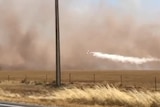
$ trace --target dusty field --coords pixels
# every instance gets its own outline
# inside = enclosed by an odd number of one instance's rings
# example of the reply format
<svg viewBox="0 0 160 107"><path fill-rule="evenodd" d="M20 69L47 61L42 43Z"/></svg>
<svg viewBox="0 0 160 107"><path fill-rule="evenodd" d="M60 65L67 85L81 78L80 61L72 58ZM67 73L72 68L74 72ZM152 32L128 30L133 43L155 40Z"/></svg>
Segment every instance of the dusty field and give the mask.
<svg viewBox="0 0 160 107"><path fill-rule="evenodd" d="M60 89L53 86L55 79L54 72L48 71L8 71L0 71L0 101L8 101L24 103L28 103L44 105L59 105L65 107L159 107L160 102L159 81L160 72L156 71L119 71L97 72L99 71L89 72L90 71L82 72L75 71L69 72L62 72L62 79L63 85ZM156 77L156 91L155 91L155 75Z"/></svg>
<svg viewBox="0 0 160 107"><path fill-rule="evenodd" d="M160 86L160 72L158 71L102 71L82 71L84 72L76 71L69 71L71 72L66 71L64 72L62 72L62 82L66 83L85 82L93 83L95 82L106 83L116 85L116 86L121 84L124 87L128 87L132 86L136 87L143 88L151 90L155 88L155 76L156 78L156 83L157 91ZM11 81L21 81L23 80L41 82L51 82L55 81L55 72L53 71L0 71L0 81L6 80Z"/></svg>

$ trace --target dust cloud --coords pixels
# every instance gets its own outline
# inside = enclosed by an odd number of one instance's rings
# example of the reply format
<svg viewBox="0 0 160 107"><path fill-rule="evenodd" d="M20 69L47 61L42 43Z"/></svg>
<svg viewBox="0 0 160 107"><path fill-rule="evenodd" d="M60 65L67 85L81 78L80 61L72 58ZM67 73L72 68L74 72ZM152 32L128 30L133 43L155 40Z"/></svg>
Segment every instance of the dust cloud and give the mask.
<svg viewBox="0 0 160 107"><path fill-rule="evenodd" d="M148 57L152 56L160 59L160 39L159 35L160 23L156 18L152 19L155 16L146 18L145 16L138 11L142 3L138 3L134 6L133 4L131 9L126 7L131 3L121 3L124 5L118 6L110 5L108 1L100 0L91 2L91 0L86 1L84 0L77 0L76 2L73 0L60 0L60 14L61 36L61 52L62 70L101 70L116 69L114 70L123 69L140 69L144 70L153 69L157 70L160 69L159 62L143 64L142 65L124 64L107 60L103 60L95 58L86 54L87 50L94 51L98 51L106 53L137 57ZM47 70L51 70L55 69L55 45L54 10L54 0L46 0L48 1L40 0L16 0L12 1L8 0L0 0L0 61L1 69L28 69ZM87 2L84 6L83 2ZM136 11L133 11L135 7ZM121 8L125 6L126 8ZM131 12L127 12L131 10Z"/></svg>

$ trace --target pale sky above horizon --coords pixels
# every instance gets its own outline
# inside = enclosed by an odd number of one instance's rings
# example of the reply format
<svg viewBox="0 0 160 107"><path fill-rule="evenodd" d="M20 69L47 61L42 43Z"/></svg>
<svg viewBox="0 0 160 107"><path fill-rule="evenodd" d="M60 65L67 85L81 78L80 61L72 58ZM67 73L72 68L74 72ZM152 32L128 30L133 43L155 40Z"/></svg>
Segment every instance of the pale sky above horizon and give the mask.
<svg viewBox="0 0 160 107"><path fill-rule="evenodd" d="M142 57L146 57L151 56L156 58L160 58L160 47L159 49L160 41L160 23L159 19L160 7L160 0L60 0L60 27L61 39L62 59L62 63L63 69L132 69L160 69L159 63L150 63L142 65L131 65L127 63L123 64L107 60L103 60L95 58L86 54L87 50L93 51L97 51L105 53L120 55L125 56ZM1 50L0 59L0 65L8 65L15 66L20 65L25 66L29 68L38 68L52 69L54 68L53 64L55 63L55 51L54 47L55 39L55 29L54 10L55 12L54 4L55 0L0 0L0 9L1 13L0 22L0 39L1 37L0 46ZM33 36L33 39L29 38ZM15 65L15 61L17 62Z"/></svg>
<svg viewBox="0 0 160 107"><path fill-rule="evenodd" d="M146 18L154 16L159 16L160 10L160 0L69 0L68 2L65 0L59 0L60 2L60 8L63 8L64 5L67 5L67 7L72 9L73 10L78 12L82 12L82 13L88 10L89 8L92 12L92 8L93 10L102 7L102 6L106 8L111 8L115 9L119 12L124 12L135 15L139 17L146 17ZM6 3L4 4L13 3L16 8L20 10L24 8L25 7L29 7L33 8L35 6L46 4L46 5L48 4L49 6L54 5L54 0L50 0L46 1L42 0L16 0L12 1L8 0L0 0L0 4L2 4L2 7L4 2Z"/></svg>

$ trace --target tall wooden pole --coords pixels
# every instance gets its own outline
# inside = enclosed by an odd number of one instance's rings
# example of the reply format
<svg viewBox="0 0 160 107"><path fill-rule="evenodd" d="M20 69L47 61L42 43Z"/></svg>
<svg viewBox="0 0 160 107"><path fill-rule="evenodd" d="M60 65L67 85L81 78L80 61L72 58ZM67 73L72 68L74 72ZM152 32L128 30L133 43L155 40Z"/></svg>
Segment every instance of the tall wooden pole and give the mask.
<svg viewBox="0 0 160 107"><path fill-rule="evenodd" d="M56 84L58 87L61 86L61 68L60 53L60 32L59 17L59 0L55 0L55 25L56 39Z"/></svg>

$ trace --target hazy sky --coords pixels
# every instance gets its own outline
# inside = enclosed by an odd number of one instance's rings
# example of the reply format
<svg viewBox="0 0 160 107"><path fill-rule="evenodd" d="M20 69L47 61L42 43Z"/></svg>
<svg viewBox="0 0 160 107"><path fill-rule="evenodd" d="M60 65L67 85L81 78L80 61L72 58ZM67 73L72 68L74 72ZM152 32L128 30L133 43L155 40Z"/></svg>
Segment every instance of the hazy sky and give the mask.
<svg viewBox="0 0 160 107"><path fill-rule="evenodd" d="M160 1L158 0L71 0L73 1L71 6L76 10L76 9L80 11L86 11L87 9L92 7L93 8L95 7L96 8L100 5L102 5L108 7L113 7L113 8L118 10L120 12L126 12L132 14L136 14L138 18L139 17L145 17L143 16L151 17L151 15L158 15L160 11Z"/></svg>
<svg viewBox="0 0 160 107"><path fill-rule="evenodd" d="M159 19L160 7L160 0L60 0L60 19L61 41L61 52L62 68L70 70L71 69L160 69L159 62L141 65L137 65L125 64L95 58L85 54L89 50L94 51L98 51L111 54L118 54L126 56L143 57L154 56L152 57L160 58L160 23ZM35 68L40 69L40 68L47 69L54 69L55 61L55 33L54 29L55 24L54 15L54 0L0 0L0 60L0 65L5 65L13 67Z"/></svg>

